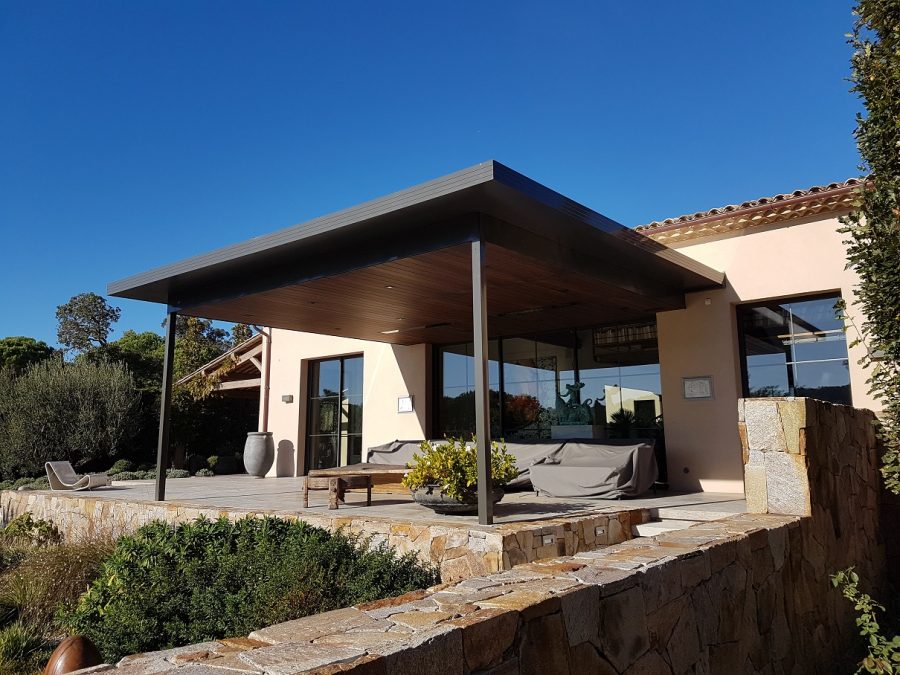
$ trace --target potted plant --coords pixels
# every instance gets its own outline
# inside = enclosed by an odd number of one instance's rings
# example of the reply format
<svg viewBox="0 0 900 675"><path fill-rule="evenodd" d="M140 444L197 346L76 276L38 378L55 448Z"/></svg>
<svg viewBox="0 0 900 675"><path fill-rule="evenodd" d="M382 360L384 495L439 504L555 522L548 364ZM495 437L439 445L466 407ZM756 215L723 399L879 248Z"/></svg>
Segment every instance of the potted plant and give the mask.
<svg viewBox="0 0 900 675"><path fill-rule="evenodd" d="M415 502L433 509L436 513L447 514L471 513L477 511L477 454L474 437L469 445L461 439L450 439L436 445L426 442L420 444L421 453L416 453L408 466L412 470L403 478L403 484L410 489ZM499 502L503 495L502 487L518 475L514 457L507 451L504 443L491 442L492 501Z"/></svg>

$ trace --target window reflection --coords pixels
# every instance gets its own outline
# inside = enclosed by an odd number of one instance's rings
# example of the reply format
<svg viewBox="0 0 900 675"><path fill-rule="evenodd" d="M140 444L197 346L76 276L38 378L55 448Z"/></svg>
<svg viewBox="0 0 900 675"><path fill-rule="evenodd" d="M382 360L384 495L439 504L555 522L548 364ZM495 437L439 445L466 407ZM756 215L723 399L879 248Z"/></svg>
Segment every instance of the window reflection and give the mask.
<svg viewBox="0 0 900 675"><path fill-rule="evenodd" d="M742 336L742 356L745 372L745 394L754 397L777 396L806 396L843 404L851 404L849 368L846 339L842 323L835 309L839 296L769 303L739 307L737 313L739 326Z"/></svg>
<svg viewBox="0 0 900 675"><path fill-rule="evenodd" d="M503 339L490 344L491 433L511 441L558 438L605 438L654 437L658 435L662 410L659 364L655 322ZM438 424L440 435L466 436L474 432L474 395L472 345L455 345L440 348L440 377L442 392Z"/></svg>

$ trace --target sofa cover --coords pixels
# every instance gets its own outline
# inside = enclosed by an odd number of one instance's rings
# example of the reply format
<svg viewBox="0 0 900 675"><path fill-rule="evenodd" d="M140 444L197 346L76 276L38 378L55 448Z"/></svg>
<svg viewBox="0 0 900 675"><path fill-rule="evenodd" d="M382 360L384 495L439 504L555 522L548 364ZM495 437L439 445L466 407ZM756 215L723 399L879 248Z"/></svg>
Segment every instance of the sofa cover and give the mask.
<svg viewBox="0 0 900 675"><path fill-rule="evenodd" d="M539 467L553 466L555 473L548 475L544 472L542 492L558 497L569 496L634 496L647 490L658 477L652 440L629 439L617 440L566 440L560 439L505 443L508 451L515 457L519 476L508 484L507 488L520 489L538 486L533 479L533 471ZM398 440L368 449L368 463L404 466L411 462L422 441L416 440ZM561 467L591 468L596 470L584 473L584 486L571 484L577 477L578 471L560 472ZM636 452L635 448L649 448L649 453L641 449L630 468L626 468L626 455ZM570 494L558 494L552 490L561 490ZM429 441L435 445L443 441Z"/></svg>
<svg viewBox="0 0 900 675"><path fill-rule="evenodd" d="M570 441L543 462L531 467L530 475L531 483L537 493L557 497L599 497L609 499L638 496L650 489L657 478L658 471L652 442L632 441L624 443Z"/></svg>

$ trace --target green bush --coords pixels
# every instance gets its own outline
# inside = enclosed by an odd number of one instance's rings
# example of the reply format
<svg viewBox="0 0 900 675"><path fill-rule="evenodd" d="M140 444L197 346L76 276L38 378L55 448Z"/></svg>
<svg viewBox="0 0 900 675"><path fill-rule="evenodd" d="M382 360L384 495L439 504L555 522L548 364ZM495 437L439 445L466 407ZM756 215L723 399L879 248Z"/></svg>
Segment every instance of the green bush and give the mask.
<svg viewBox="0 0 900 675"><path fill-rule="evenodd" d="M53 646L44 636L42 631L39 627L19 622L15 622L0 630L0 671L6 675L30 675L41 671L52 652Z"/></svg>
<svg viewBox="0 0 900 675"><path fill-rule="evenodd" d="M126 654L149 651L250 632L263 626L429 586L439 581L433 568L420 566L412 554L399 557L384 545L368 551L359 539L296 522L272 518L259 519L247 518L237 522L200 520L173 526L158 521L141 528L135 535L121 538L99 576L73 609L60 615L70 632L87 636L98 646L107 661L112 662Z"/></svg>
<svg viewBox="0 0 900 675"><path fill-rule="evenodd" d="M22 487L26 487L30 489L49 489L49 481L46 476L43 476L38 478L31 478L25 477L14 480L0 481L0 490L17 490Z"/></svg>
<svg viewBox="0 0 900 675"><path fill-rule="evenodd" d="M216 455L207 457L207 467L214 472L219 461L219 457Z"/></svg>
<svg viewBox="0 0 900 675"><path fill-rule="evenodd" d="M195 474L196 477L214 477L216 474L212 470L205 468L200 468Z"/></svg>
<svg viewBox="0 0 900 675"><path fill-rule="evenodd" d="M30 513L26 512L12 519L0 532L0 541L5 543L34 546L46 546L59 543L61 539L60 533L54 524L48 521L34 518Z"/></svg>
<svg viewBox="0 0 900 675"><path fill-rule="evenodd" d="M135 470L135 466L132 461L125 459L118 459L106 473L110 476L126 472L131 472Z"/></svg>
<svg viewBox="0 0 900 675"><path fill-rule="evenodd" d="M123 481L140 480L144 478L144 472L126 471L110 475L109 478L113 481Z"/></svg>
<svg viewBox="0 0 900 675"><path fill-rule="evenodd" d="M421 453L414 454L410 472L403 478L402 483L412 490L432 485L439 485L445 494L459 500L464 500L473 496L477 489L477 453L474 437L470 445L461 439L451 438L435 446L427 441L420 444ZM502 487L518 476L514 457L508 453L505 443L491 442L491 475L494 487Z"/></svg>
<svg viewBox="0 0 900 675"><path fill-rule="evenodd" d="M16 377L7 369L0 376L0 475L9 478L43 473L45 461L67 460L76 465L89 460L103 460L115 454L133 430L132 418L138 401L138 395L131 375L122 364L80 362L68 363L53 359L32 365L20 376Z"/></svg>
<svg viewBox="0 0 900 675"><path fill-rule="evenodd" d="M174 479L183 478L187 478L191 476L188 470L182 469L168 469L166 473L167 478Z"/></svg>

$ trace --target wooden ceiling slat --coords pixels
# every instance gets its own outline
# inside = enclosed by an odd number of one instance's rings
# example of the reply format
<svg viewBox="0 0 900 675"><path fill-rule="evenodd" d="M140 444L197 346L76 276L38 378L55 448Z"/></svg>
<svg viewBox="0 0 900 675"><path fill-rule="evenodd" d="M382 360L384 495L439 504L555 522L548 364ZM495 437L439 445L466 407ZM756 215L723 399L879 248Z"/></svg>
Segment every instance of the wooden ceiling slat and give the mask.
<svg viewBox="0 0 900 675"><path fill-rule="evenodd" d="M184 313L231 321L261 324L288 329L405 344L466 340L471 329L470 247L462 245L290 286L188 309ZM655 312L648 299L577 272L557 268L493 244L489 246L487 267L489 331L492 336L521 334L639 319ZM397 333L384 333L399 328Z"/></svg>

